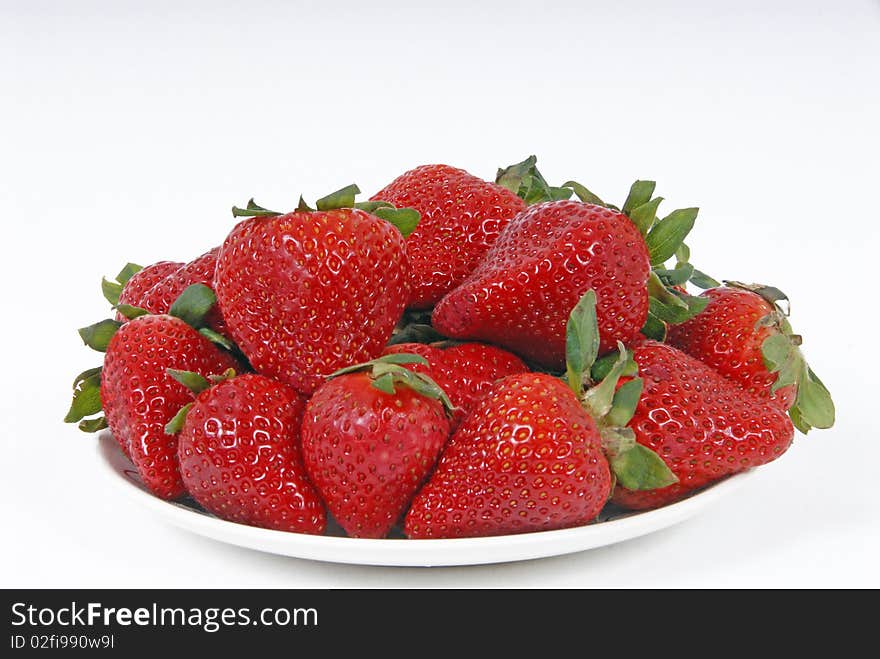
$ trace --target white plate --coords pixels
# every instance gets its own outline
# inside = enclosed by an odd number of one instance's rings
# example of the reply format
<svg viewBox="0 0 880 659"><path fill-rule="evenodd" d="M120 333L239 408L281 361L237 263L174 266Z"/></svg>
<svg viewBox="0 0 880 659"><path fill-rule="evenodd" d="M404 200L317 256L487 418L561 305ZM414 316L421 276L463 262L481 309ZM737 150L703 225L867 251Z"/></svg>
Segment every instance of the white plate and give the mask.
<svg viewBox="0 0 880 659"><path fill-rule="evenodd" d="M135 502L152 511L167 522L196 534L234 545L285 556L339 563L385 566L458 566L511 562L573 553L616 543L648 534L677 524L705 510L721 497L734 490L754 472L745 472L722 481L680 502L652 511L633 513L607 507L600 516L600 521L587 526L555 531L472 539L419 540L397 539L371 540L342 537L339 527L331 526L330 535L316 536L263 529L221 520L201 510L191 501L167 502L153 496L143 486L133 466L123 455L108 432L99 437L99 453L104 470L116 486Z"/></svg>

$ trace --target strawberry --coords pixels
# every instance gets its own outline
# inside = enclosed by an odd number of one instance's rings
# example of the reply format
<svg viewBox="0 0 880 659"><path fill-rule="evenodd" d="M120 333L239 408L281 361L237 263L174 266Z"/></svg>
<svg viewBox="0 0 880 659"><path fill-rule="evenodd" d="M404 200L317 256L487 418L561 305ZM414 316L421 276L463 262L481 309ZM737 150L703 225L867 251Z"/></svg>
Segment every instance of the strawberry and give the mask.
<svg viewBox="0 0 880 659"><path fill-rule="evenodd" d="M644 389L629 425L634 432L636 441L659 454L678 479L677 483L650 491L634 491L618 485L612 498L616 504L632 509L652 508L670 503L697 489L722 478L775 460L789 448L793 438L793 426L786 414L768 400L755 397L705 364L671 346L653 341L646 341L633 348L633 357L644 384Z"/></svg>
<svg viewBox="0 0 880 659"><path fill-rule="evenodd" d="M305 401L296 391L286 385L257 374L246 374L223 379L214 384L197 374L175 372L174 376L200 392L193 403L183 410L168 427L169 433L179 430L177 454L183 482L189 492L202 507L220 518L239 523L276 530L321 535L326 528L326 512L314 488L307 478L300 451L300 427Z"/></svg>
<svg viewBox="0 0 880 659"><path fill-rule="evenodd" d="M320 387L308 402L302 427L302 445L305 464L312 481L318 489L332 514L349 536L364 538L384 538L399 518L432 468L449 435L451 425L443 407L452 405L441 389L431 379L403 368L400 364L423 359L413 355L393 354L353 369L368 367L369 372L346 369Z"/></svg>
<svg viewBox="0 0 880 659"><path fill-rule="evenodd" d="M406 343L387 347L383 354L409 353L424 357L429 363L425 366L417 364L410 365L413 371L425 373L435 380L447 394L455 407L453 418L453 428L457 427L461 421L472 409L478 400L482 398L496 381L508 375L529 372L528 367L516 356L495 346L479 343L463 343L444 348L415 343Z"/></svg>
<svg viewBox="0 0 880 659"><path fill-rule="evenodd" d="M569 349L567 359L568 387L563 381L546 374L528 373L508 376L496 382L452 436L431 478L416 496L405 520L405 533L410 538L476 537L558 529L586 524L598 515L612 492L612 477L636 488L663 487L676 480L659 457L635 443L631 431L620 427L634 411L638 378L614 391L626 364L625 350L602 382L583 394L584 379L598 352L599 343L595 293L589 290L574 308L566 328Z"/></svg>
<svg viewBox="0 0 880 659"><path fill-rule="evenodd" d="M834 423L834 408L828 391L806 363L799 348L801 337L793 333L784 308L779 304L788 298L777 288L728 282L728 286L712 288L701 294L709 301L703 312L682 324L670 328L667 341L671 344L712 367L724 376L736 382L753 396L769 401L790 414L796 427L806 433L813 427L828 428Z"/></svg>
<svg viewBox="0 0 880 659"><path fill-rule="evenodd" d="M142 300L145 293L162 280L182 267L183 263L167 261L160 261L144 268L130 263L118 274L115 282L102 281L102 287L105 296L114 308L127 306L142 308ZM127 317L117 310L116 320L122 322L127 321Z"/></svg>
<svg viewBox="0 0 880 659"><path fill-rule="evenodd" d="M173 272L159 281L152 287L144 293L138 306L154 314L168 313L170 307L186 288L194 284L202 284L212 289L219 251L219 247L214 248ZM211 311L207 319L208 326L220 334L224 335L228 333L226 326L219 309L216 305Z"/></svg>
<svg viewBox="0 0 880 659"><path fill-rule="evenodd" d="M492 341L546 368L561 368L565 359L565 328L569 314L586 290L597 291L602 353L614 348L616 341L628 342L635 338L647 319L648 307L647 284L650 272L649 251L636 226L623 214L597 205L570 201L555 201L533 205L509 224L468 279L440 301L433 313L433 325L442 333L455 338Z"/></svg>
<svg viewBox="0 0 880 659"><path fill-rule="evenodd" d="M230 334L257 371L295 387L304 394L311 394L323 381L324 376L351 364L366 361L380 354L402 314L407 298L407 258L402 231L377 215L353 207L357 187L351 186L319 201L317 212L302 203L296 211L285 214L274 213L250 203L248 209L233 209L236 216L253 216L237 224L221 248L214 285ZM373 206L371 210L393 220L409 220L411 214Z"/></svg>
<svg viewBox="0 0 880 659"><path fill-rule="evenodd" d="M207 376L239 365L234 357L219 349L198 330L177 316L185 317L197 326L203 324L203 317L215 302L213 292L201 285L194 285L186 290L172 307L170 315L142 315L126 323L108 319L79 331L86 345L105 354L103 366L83 373L75 380L73 401L65 422L79 422L82 430L92 432L108 427L124 452L130 457L147 488L160 498L173 499L184 493L176 458L176 439L165 434L164 427L182 406L193 399L191 392L170 377L165 370L172 368L197 372ZM106 416L86 419L102 411Z"/></svg>
<svg viewBox="0 0 880 659"><path fill-rule="evenodd" d="M468 276L508 222L525 208L525 203L513 193L501 186L485 181L463 170L445 165L436 164L420 166L403 174L374 195L373 199L389 202L396 206L412 207L421 213L422 219L415 231L407 238L407 250L410 262L410 294L407 306L411 308L430 308Z"/></svg>

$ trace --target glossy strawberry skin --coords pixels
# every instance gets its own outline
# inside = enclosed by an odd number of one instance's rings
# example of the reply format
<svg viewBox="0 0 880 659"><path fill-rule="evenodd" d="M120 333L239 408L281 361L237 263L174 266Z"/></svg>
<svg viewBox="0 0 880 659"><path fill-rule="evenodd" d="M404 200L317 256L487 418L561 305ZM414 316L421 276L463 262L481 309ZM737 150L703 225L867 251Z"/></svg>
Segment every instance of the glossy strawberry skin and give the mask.
<svg viewBox="0 0 880 659"><path fill-rule="evenodd" d="M372 198L386 201L398 207L410 207L420 211L421 219L416 229L407 239L407 249L410 260L410 276L411 290L408 307L422 309L431 307L469 275L509 221L527 207L524 201L502 186L482 180L463 170L445 165L425 165L402 174Z"/></svg>
<svg viewBox="0 0 880 659"><path fill-rule="evenodd" d="M497 380L509 375L529 372L528 367L517 357L509 352L491 345L479 343L464 343L445 348L440 348L424 344L406 343L388 347L382 354L403 353L416 354L423 357L429 362L428 366L416 364L406 366L410 369L428 375L444 390L456 409L453 418L453 429L457 428L463 419L473 408L480 399L485 396Z"/></svg>
<svg viewBox="0 0 880 659"><path fill-rule="evenodd" d="M569 314L585 292L591 289L596 292L602 353L614 349L617 340L627 343L637 336L647 317L648 304L647 281L651 269L647 248L638 230L626 216L607 208L571 201L558 201L534 205L510 222L469 278L439 302L433 313L433 324L441 332L454 338L491 341L547 368L562 369L565 359L565 329Z"/></svg>
<svg viewBox="0 0 880 659"><path fill-rule="evenodd" d="M695 490L722 478L775 460L787 450L793 439L793 426L787 415L772 404L751 395L707 365L671 346L653 341L646 341L632 349L644 386L643 393L629 426L634 430L637 441L656 452L678 478L679 482L669 487L645 491L633 491L616 487L613 502L629 509L647 509L669 504Z"/></svg>
<svg viewBox="0 0 880 659"><path fill-rule="evenodd" d="M201 393L188 413L179 437L178 453L182 477L189 492L206 510L226 520L263 528L309 534L322 534L326 527L326 514L323 504L306 475L300 448L300 428L305 401L293 388L256 374L246 374L222 382Z"/></svg>
<svg viewBox="0 0 880 659"><path fill-rule="evenodd" d="M213 284L219 251L219 247L210 250L177 270L158 282L144 294L141 306L154 314L166 314L183 291L193 284L202 284L213 289ZM228 331L219 309L216 305L206 318L208 326L223 335L227 335Z"/></svg>
<svg viewBox="0 0 880 659"><path fill-rule="evenodd" d="M769 372L764 364L761 347L765 339L779 330L771 326L756 327L757 322L774 311L770 303L754 292L730 287L720 287L705 291L701 296L709 299L709 303L701 313L682 324L669 327L667 342L712 367L726 377L736 382L751 394L765 400L769 400L784 410L788 410L794 402L796 391L794 386L783 387L774 394L771 389L777 378L777 374Z"/></svg>
<svg viewBox="0 0 880 659"><path fill-rule="evenodd" d="M307 471L334 517L350 537L384 538L400 517L432 468L450 433L450 423L440 402L423 396L400 384L393 395L381 391L372 386L369 373L353 373L332 379L318 389L308 403L302 429L303 453Z"/></svg>
<svg viewBox="0 0 880 659"><path fill-rule="evenodd" d="M183 406L191 402L194 397L190 391L168 375L167 368L196 372L204 376L221 373L230 368L238 368L237 362L180 319L163 315L147 315L135 319L122 326L111 340L106 352L101 382L101 400L110 430L132 460L147 488L158 497L165 499L177 498L185 492L177 461L177 437L165 433L165 426Z"/></svg>
<svg viewBox="0 0 880 659"><path fill-rule="evenodd" d="M119 296L118 304L124 304L144 309L143 296L155 285L184 266L184 263L161 261L146 267L133 275L124 286ZM125 322L128 320L118 312L115 319L120 322ZM166 309L161 313L168 313Z"/></svg>
<svg viewBox="0 0 880 659"><path fill-rule="evenodd" d="M415 498L405 520L405 534L411 538L443 538L491 536L566 528L586 524L598 515L610 494L611 478L609 467L601 448L599 432L594 421L583 409L574 394L558 379L548 375L533 373L509 376L496 383L451 438L432 476Z"/></svg>
<svg viewBox="0 0 880 659"><path fill-rule="evenodd" d="M407 261L403 237L393 225L361 210L343 209L324 212L296 212L281 216L251 218L235 226L222 247L215 280L215 291L231 335L257 371L288 384L307 395L313 392L326 376L345 366L368 361L380 354L402 314L408 294L406 279Z"/></svg>

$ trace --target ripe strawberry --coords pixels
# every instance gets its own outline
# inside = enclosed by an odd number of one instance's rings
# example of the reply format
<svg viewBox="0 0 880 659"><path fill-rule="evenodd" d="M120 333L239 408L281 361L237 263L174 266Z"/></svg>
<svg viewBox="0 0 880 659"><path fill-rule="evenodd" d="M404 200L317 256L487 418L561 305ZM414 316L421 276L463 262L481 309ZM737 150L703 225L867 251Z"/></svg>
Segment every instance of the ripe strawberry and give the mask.
<svg viewBox="0 0 880 659"><path fill-rule="evenodd" d="M412 538L439 538L496 535L563 528L587 523L598 515L612 490L612 471L616 482L634 490L665 488L677 479L658 455L636 442L635 433L625 426L633 416L642 390L642 380L626 369L633 365L623 344L618 344L620 354L600 383L583 392L600 347L595 291L587 291L575 305L566 324L566 372L568 387L555 377L538 373L511 375L497 382L452 436L431 478L415 498L405 521L406 535ZM629 381L617 386L623 374Z"/></svg>
<svg viewBox="0 0 880 659"><path fill-rule="evenodd" d="M480 537L556 529L586 524L597 516L610 494L611 478L608 464L603 454L597 425L562 381L545 374L529 373L509 376L496 383L452 436L432 476L415 498L405 520L405 533L410 538Z"/></svg>
<svg viewBox="0 0 880 659"><path fill-rule="evenodd" d="M168 375L167 368L198 372L205 376L238 366L236 361L179 318L165 315L146 315L131 320L118 329L108 343L100 384L100 397L109 427L116 439L125 446L144 483L151 492L164 499L173 499L184 493L176 456L177 439L165 433L165 426L182 406L193 400L192 393Z"/></svg>
<svg viewBox="0 0 880 659"><path fill-rule="evenodd" d="M115 300L110 301L114 305L128 305L134 307L143 308L143 296L155 285L184 266L182 262L160 261L138 271L129 278L120 289ZM116 321L124 322L128 320L123 314L117 312ZM167 313L167 308L161 313Z"/></svg>
<svg viewBox="0 0 880 659"><path fill-rule="evenodd" d="M410 262L410 294L407 306L411 308L430 308L469 275L508 222L526 207L525 203L513 193L503 187L476 177L463 170L445 165L424 165L403 174L373 196L373 200L382 200L398 206L412 207L420 212L422 217L418 227L407 239L407 251Z"/></svg>
<svg viewBox="0 0 880 659"><path fill-rule="evenodd" d="M178 455L183 482L189 492L206 510L226 520L269 529L321 535L326 527L326 513L323 505L306 475L299 444L300 425L305 404L304 399L292 388L258 374L245 374L213 384L202 380L197 398L186 412L178 437ZM191 373L181 378L193 377Z"/></svg>
<svg viewBox="0 0 880 659"><path fill-rule="evenodd" d="M214 281L219 303L231 335L257 371L291 385L304 394L312 393L322 382L324 377L340 368L379 356L402 314L407 298L407 260L403 234L388 221L353 207L356 188L349 187L318 202L319 212L302 205L294 212L283 215L264 210L251 203L247 210L234 209L235 215L254 215L236 226L223 244Z"/></svg>
<svg viewBox="0 0 880 659"><path fill-rule="evenodd" d="M440 332L455 338L493 341L547 368L561 368L565 359L565 329L569 314L586 290L596 290L602 353L611 350L617 341L628 342L635 338L646 321L648 310L647 284L650 272L649 254L644 240L635 225L623 214L597 205L568 201L543 202L531 207L508 225L469 278L440 301L433 313L433 324Z"/></svg>
<svg viewBox="0 0 880 659"><path fill-rule="evenodd" d="M212 289L219 251L219 247L214 248L170 274L158 282L143 295L138 306L154 314L161 314L168 313L172 305L186 288L194 284L202 284ZM215 331L226 336L228 331L219 309L216 305L207 316L207 324Z"/></svg>
<svg viewBox="0 0 880 659"><path fill-rule="evenodd" d="M788 417L775 405L751 395L703 363L671 346L653 341L646 341L633 348L633 357L645 386L629 426L635 433L636 442L657 452L679 480L668 487L647 491L632 491L618 485L612 498L615 503L630 509L646 509L668 504L697 489L726 476L775 460L787 450L793 440L793 427Z"/></svg>
<svg viewBox="0 0 880 659"><path fill-rule="evenodd" d="M508 375L530 372L528 368L517 356L494 346L480 343L464 343L445 348L415 343L406 343L387 347L383 354L407 353L422 356L427 360L428 365L412 364L411 370L429 375L447 394L455 407L453 418L453 429L457 427L465 416L472 410L477 401L482 398L496 381Z"/></svg>
<svg viewBox="0 0 880 659"><path fill-rule="evenodd" d="M671 344L712 367L726 377L736 382L752 395L775 404L784 411L789 411L796 426L806 433L811 427L828 428L834 423L834 408L827 391L803 359L799 347L800 337L793 334L785 313L778 303L788 299L778 289L762 286L731 285L707 290L700 296L708 300L708 304L700 314L682 324L670 327L667 341Z"/></svg>
<svg viewBox="0 0 880 659"><path fill-rule="evenodd" d="M302 428L302 445L305 464L311 478L336 520L351 537L384 538L401 515L432 468L449 435L450 424L443 405L451 406L441 389L430 379L406 370L397 364L403 355L390 355L370 363L371 372L345 372L331 379L319 388L308 402Z"/></svg>

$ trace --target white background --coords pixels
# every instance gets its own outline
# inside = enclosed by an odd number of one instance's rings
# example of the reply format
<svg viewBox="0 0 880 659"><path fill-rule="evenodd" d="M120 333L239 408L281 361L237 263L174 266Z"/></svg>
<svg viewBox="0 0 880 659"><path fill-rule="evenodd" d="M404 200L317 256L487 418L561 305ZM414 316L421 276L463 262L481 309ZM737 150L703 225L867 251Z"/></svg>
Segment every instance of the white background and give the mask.
<svg viewBox="0 0 880 659"><path fill-rule="evenodd" d="M102 3L0 2L0 194L2 221L3 338L0 586L281 586L294 587L477 586L880 586L880 527L875 339L880 163L880 5L876 2L515 2L442 2L430 7L379 0L374 2ZM100 474L95 439L61 423L74 374L97 363L74 330L107 315L97 284L129 260L145 264L162 259L188 260L220 242L234 223L228 208L253 196L266 207L290 209L302 191L311 200L354 180L369 194L406 169L429 162L447 162L484 176L535 152L549 180L576 178L607 199L622 200L633 178L655 178L669 208L699 204L700 218L690 240L695 264L717 277L772 283L788 292L809 360L835 395L839 421L833 430L798 437L791 451L701 517L650 537L572 556L493 567L450 569L381 569L306 562L237 549L169 528L123 499Z"/></svg>

